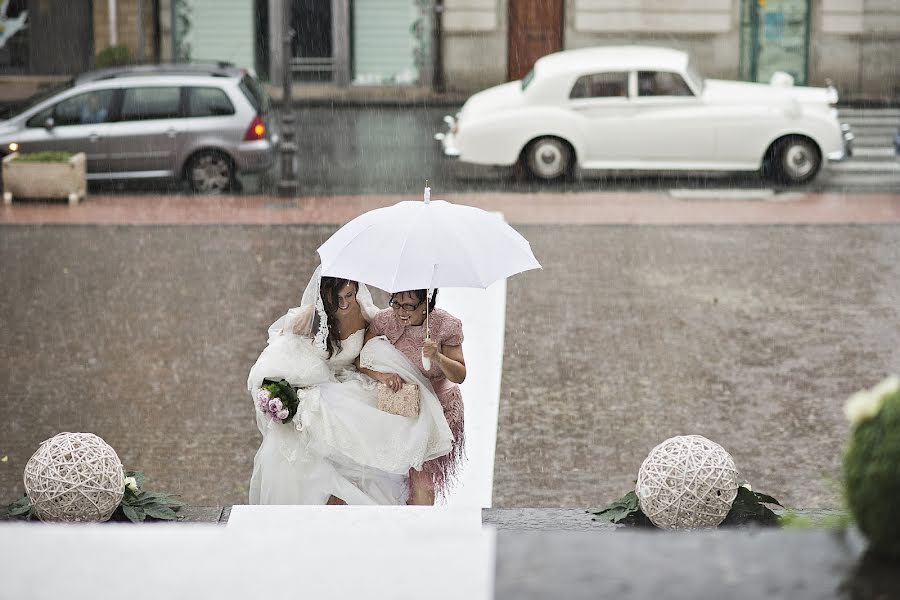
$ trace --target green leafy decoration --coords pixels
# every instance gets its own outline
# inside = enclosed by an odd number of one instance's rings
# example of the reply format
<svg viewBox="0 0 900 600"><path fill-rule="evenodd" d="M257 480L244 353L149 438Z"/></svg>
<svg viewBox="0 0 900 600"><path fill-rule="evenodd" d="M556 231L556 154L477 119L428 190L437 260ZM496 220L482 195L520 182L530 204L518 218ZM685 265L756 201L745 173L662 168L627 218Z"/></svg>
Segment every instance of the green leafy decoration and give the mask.
<svg viewBox="0 0 900 600"><path fill-rule="evenodd" d="M144 510L146 516L161 520L176 520L176 512L169 507L156 505L149 505Z"/></svg>
<svg viewBox="0 0 900 600"><path fill-rule="evenodd" d="M779 526L779 516L767 507L765 503L782 506L777 500L770 496L752 491L746 487L740 485L735 499L729 512L721 526L735 526L753 524L764 526Z"/></svg>
<svg viewBox="0 0 900 600"><path fill-rule="evenodd" d="M632 491L604 508L593 508L586 511L595 515L594 521L636 526L652 526L652 524L640 508L638 499L634 491Z"/></svg>
<svg viewBox="0 0 900 600"><path fill-rule="evenodd" d="M145 513L144 508L123 504L120 507L124 515L132 522L136 523L145 521Z"/></svg>
<svg viewBox="0 0 900 600"><path fill-rule="evenodd" d="M753 524L765 526L775 526L779 524L779 516L764 504L781 505L776 499L768 495L750 491L747 487L738 487L738 492L731 509L723 522L721 526L729 526ZM593 521L643 527L654 527L653 523L640 509L639 500L633 490L621 498L602 508L591 508L587 512L594 514Z"/></svg>
<svg viewBox="0 0 900 600"><path fill-rule="evenodd" d="M22 495L24 496L15 502L0 510L0 519L5 519L9 520L14 519L30 520L33 516L33 510L27 495Z"/></svg>

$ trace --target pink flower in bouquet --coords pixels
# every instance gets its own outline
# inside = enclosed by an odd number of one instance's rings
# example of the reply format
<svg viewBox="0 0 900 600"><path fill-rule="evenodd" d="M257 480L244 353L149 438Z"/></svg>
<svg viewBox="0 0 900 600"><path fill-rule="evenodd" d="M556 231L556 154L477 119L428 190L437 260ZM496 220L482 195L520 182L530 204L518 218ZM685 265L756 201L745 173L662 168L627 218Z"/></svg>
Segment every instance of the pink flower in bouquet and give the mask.
<svg viewBox="0 0 900 600"><path fill-rule="evenodd" d="M261 388L262 389L257 390L255 397L258 403L261 405L265 402L266 403L271 399L271 395L269 391Z"/></svg>
<svg viewBox="0 0 900 600"><path fill-rule="evenodd" d="M268 408L271 413L276 414L280 411L283 407L281 400L277 398L272 398L268 404Z"/></svg>
<svg viewBox="0 0 900 600"><path fill-rule="evenodd" d="M282 421L288 417L290 413L288 409L282 409L276 415L278 419L282 420Z"/></svg>

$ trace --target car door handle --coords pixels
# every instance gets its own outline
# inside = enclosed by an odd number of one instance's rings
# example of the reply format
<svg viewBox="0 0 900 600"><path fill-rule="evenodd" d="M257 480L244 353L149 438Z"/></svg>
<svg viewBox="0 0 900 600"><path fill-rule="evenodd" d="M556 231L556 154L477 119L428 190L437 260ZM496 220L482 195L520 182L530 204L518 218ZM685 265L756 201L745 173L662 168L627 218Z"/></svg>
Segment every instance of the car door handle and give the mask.
<svg viewBox="0 0 900 600"><path fill-rule="evenodd" d="M177 135L177 131L173 128L169 128L166 132L167 137L171 138L175 138Z"/></svg>

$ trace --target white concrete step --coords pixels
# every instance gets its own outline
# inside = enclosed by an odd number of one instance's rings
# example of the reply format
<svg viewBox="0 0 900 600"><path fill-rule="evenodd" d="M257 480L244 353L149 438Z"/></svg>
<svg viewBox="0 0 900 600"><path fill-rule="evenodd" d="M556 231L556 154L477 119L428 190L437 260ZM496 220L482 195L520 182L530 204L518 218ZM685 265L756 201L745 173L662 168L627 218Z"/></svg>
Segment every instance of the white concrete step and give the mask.
<svg viewBox="0 0 900 600"><path fill-rule="evenodd" d="M292 531L306 535L313 531L322 533L351 534L359 532L414 531L438 533L458 531L478 532L482 527L481 509L477 507L453 508L418 506L315 506L293 505L234 505L231 510L226 527L233 530L257 531L270 529Z"/></svg>
<svg viewBox="0 0 900 600"><path fill-rule="evenodd" d="M895 157L895 149L892 147L860 147L854 146L852 160L882 160Z"/></svg>
<svg viewBox="0 0 900 600"><path fill-rule="evenodd" d="M0 577L4 598L64 598L69 599L126 597L130 600L157 600L171 598L213 598L220 600L323 598L386 600L409 598L490 600L494 595L496 536L493 528L429 535L427 531L400 530L388 535L382 532L324 532L319 530L273 529L257 530L185 523L136 526L123 524L82 525L17 523L0 525ZM139 565L150 566L157 575L141 576L135 570Z"/></svg>
<svg viewBox="0 0 900 600"><path fill-rule="evenodd" d="M900 162L894 161L859 161L849 160L849 161L831 164L827 167L834 172L881 173L900 173Z"/></svg>

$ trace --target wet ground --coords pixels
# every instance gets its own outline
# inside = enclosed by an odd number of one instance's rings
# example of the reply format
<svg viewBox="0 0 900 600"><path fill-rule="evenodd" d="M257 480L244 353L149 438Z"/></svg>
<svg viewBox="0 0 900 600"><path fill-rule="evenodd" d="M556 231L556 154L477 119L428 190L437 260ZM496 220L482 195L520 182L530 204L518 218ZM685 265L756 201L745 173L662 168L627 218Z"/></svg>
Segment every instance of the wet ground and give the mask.
<svg viewBox="0 0 900 600"><path fill-rule="evenodd" d="M302 194L310 195L403 193L417 196L428 179L436 193L486 191L520 192L625 191L725 188L756 190L773 187L773 182L762 179L757 173L679 173L587 172L577 180L552 183L516 179L510 168L471 168L443 157L439 143L432 138L435 133L444 130L443 116L457 113L457 107L410 106L402 108L370 107L306 107L297 109L298 183ZM852 124L857 133L856 154L851 160L828 166L811 182L794 190L840 192L844 191L895 192L900 188L900 165L896 162L891 141L900 121L900 112L891 109L865 111L842 109L841 119ZM248 175L240 178L242 192L252 194L274 193L280 176L276 168L264 175ZM151 193L173 189L170 183L93 184L92 191L99 193L117 193L144 190Z"/></svg>
<svg viewBox="0 0 900 600"><path fill-rule="evenodd" d="M628 491L649 448L673 434L700 433L724 445L755 489L771 493L790 506L831 507L840 505L839 464L847 429L840 408L848 394L900 368L900 229L895 225L778 226L706 226L520 225L545 269L509 280L505 356L493 501L496 507L577 507L601 503ZM61 431L94 431L117 449L126 467L145 470L150 488L180 493L190 505L243 504L258 437L245 387L247 371L264 345L267 325L296 301L315 264L314 249L336 229L329 225L220 225L184 226L4 225L0 231L0 411L0 458L0 493L10 501L23 492L21 475L26 461L41 441Z"/></svg>

